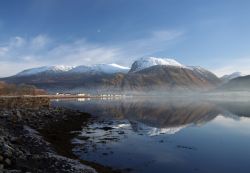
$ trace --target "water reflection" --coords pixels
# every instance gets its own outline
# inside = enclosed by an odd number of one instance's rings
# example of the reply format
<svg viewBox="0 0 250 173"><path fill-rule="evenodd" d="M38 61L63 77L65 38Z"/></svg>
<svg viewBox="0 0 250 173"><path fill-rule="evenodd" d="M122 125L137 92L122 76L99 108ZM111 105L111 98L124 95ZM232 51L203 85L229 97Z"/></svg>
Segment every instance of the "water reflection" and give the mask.
<svg viewBox="0 0 250 173"><path fill-rule="evenodd" d="M172 127L184 126L188 124L201 124L211 120L223 111L213 103L205 102L199 102L191 100L109 100L105 101L101 100L89 100L82 103L72 100L71 101L65 100L60 102L60 106L61 105L75 109L79 109L83 111L87 112L95 116L100 120L109 119L123 120L124 119L128 120L133 123L134 122L139 122L150 126L159 128Z"/></svg>
<svg viewBox="0 0 250 173"><path fill-rule="evenodd" d="M113 167L132 172L160 172L158 173L172 172L248 172L249 168L250 150L248 146L250 145L250 133L249 104L247 102L241 103L209 102L201 100L197 101L186 99L170 99L140 100L131 99L127 100L89 100L82 102L72 100L61 101L53 104L82 110L95 116L82 130L76 138L72 139L74 146L73 153L82 159L97 162L104 165Z"/></svg>

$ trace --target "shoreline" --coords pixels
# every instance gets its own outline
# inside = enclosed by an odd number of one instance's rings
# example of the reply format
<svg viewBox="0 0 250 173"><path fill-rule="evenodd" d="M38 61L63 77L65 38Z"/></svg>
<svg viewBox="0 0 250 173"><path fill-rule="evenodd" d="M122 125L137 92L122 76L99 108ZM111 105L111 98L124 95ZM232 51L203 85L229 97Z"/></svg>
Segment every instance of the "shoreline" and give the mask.
<svg viewBox="0 0 250 173"><path fill-rule="evenodd" d="M52 127L56 127L61 130L67 135L70 135L67 130L66 124L70 126L70 121L79 121L79 128L75 130L80 130L82 123L86 121L91 115L82 112L64 108L48 107L50 108L13 108L9 109L3 108L0 109L0 123L1 127L0 132L0 171L8 173L9 172L47 172L82 173L114 173L120 172L114 170L111 168L100 165L96 163L92 163L87 161L81 161L74 156L71 152L70 144L62 147L61 149L56 147L51 144L51 139L60 142L60 139L53 135L55 128L49 128Z"/></svg>

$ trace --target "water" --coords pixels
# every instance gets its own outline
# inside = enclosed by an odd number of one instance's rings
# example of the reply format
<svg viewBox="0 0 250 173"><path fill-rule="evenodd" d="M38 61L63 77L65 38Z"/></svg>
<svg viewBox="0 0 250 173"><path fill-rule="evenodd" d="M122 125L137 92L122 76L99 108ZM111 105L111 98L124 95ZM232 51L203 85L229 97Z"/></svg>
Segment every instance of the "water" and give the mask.
<svg viewBox="0 0 250 173"><path fill-rule="evenodd" d="M54 101L52 105L68 107L90 113L93 117L71 141L73 146L72 152L80 159L98 163L107 166L119 169L125 172L146 173L150 173L154 172L161 173L171 172L184 173L188 172L217 173L233 173L238 172L245 173L249 173L250 167L250 102L218 102L196 101L184 99L172 99L168 100L155 98L140 100L131 99L121 100L68 100Z"/></svg>

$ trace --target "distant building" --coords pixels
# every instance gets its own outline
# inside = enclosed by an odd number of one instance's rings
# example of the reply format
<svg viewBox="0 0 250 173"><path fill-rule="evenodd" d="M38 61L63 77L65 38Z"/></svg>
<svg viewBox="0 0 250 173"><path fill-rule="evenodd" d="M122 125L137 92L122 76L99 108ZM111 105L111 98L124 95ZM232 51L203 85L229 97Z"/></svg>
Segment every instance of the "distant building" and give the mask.
<svg viewBox="0 0 250 173"><path fill-rule="evenodd" d="M79 93L79 94L76 95L78 96L85 96L87 95L83 93Z"/></svg>
<svg viewBox="0 0 250 173"><path fill-rule="evenodd" d="M64 95L64 93L56 93L56 95Z"/></svg>

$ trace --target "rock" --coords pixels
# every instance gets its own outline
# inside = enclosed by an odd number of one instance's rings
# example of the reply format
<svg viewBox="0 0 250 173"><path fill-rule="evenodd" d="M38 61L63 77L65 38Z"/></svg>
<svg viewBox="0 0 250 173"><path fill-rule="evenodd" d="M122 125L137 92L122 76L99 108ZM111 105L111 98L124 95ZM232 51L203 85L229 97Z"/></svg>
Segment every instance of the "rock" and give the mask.
<svg viewBox="0 0 250 173"><path fill-rule="evenodd" d="M43 129L48 123L61 121L67 119L67 117L73 115L75 111L67 111L67 109L59 109L57 110L53 108L48 109L46 108L37 110L31 109L21 108L12 108L7 110L0 110L0 154L0 173L4 172L8 173L32 171L32 173L35 167L36 172L63 172L67 173L71 172L78 173L85 172L85 168L78 167L79 163L76 163L72 160L67 160L59 155L55 154L53 149L50 146L40 135L40 131L36 131L39 129ZM3 118L3 114L9 115L5 118ZM66 172L63 167L67 168ZM22 171L18 170L22 168ZM90 171L94 173L96 171ZM74 166L77 165L77 168Z"/></svg>
<svg viewBox="0 0 250 173"><path fill-rule="evenodd" d="M4 158L1 154L0 157L0 162L3 162Z"/></svg>
<svg viewBox="0 0 250 173"><path fill-rule="evenodd" d="M9 170L8 173L21 173L23 171L19 170Z"/></svg>
<svg viewBox="0 0 250 173"><path fill-rule="evenodd" d="M4 155L8 157L11 157L13 153L14 149L8 145L6 144L4 144L3 149L2 147Z"/></svg>
<svg viewBox="0 0 250 173"><path fill-rule="evenodd" d="M10 142L11 140L11 143L17 144L21 144L22 142L21 138L15 137L11 137Z"/></svg>
<svg viewBox="0 0 250 173"><path fill-rule="evenodd" d="M5 162L7 165L11 165L11 160L7 158L6 157Z"/></svg>
<svg viewBox="0 0 250 173"><path fill-rule="evenodd" d="M18 120L21 120L22 118L22 116L19 110L16 111L16 115L18 118Z"/></svg>

